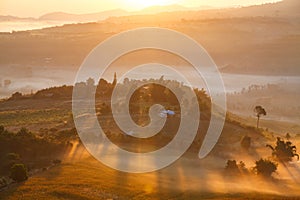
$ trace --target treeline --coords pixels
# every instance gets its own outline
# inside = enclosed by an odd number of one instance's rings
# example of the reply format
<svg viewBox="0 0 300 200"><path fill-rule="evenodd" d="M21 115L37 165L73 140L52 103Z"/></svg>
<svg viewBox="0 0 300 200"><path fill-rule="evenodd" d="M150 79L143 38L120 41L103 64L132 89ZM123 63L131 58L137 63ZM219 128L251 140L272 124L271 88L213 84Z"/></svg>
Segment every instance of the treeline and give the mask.
<svg viewBox="0 0 300 200"><path fill-rule="evenodd" d="M292 161L295 159L299 160L299 156L297 153L297 148L290 140L291 137L288 133L286 136L287 139L285 140L279 137L278 137L275 145L273 146L269 144L265 146L271 150L271 157L267 158L261 158L255 161L255 166L247 168L243 161L238 162L235 160L228 160L225 169L225 174L230 176L235 175L233 176L246 175L255 174L261 176L265 178L272 178L273 173L276 173L279 164L280 164L286 167L287 163ZM249 151L251 147L251 139L249 136L245 136L241 142L241 147L246 150Z"/></svg>
<svg viewBox="0 0 300 200"><path fill-rule="evenodd" d="M18 132L11 132L7 130L2 126L0 126L0 178L0 187L4 186L8 183L10 179L17 182L26 180L29 172L35 169L39 169L48 166L52 164L57 164L61 161L58 159L72 147L72 143L70 141L75 138L77 133L74 129L59 131L52 135L37 135L32 133L25 128L21 128Z"/></svg>
<svg viewBox="0 0 300 200"><path fill-rule="evenodd" d="M75 84L75 88L78 90L78 94L83 97L90 97L91 94L95 95L96 99L100 100L105 100L110 99L116 83L122 87L127 87L129 92L133 86L137 84L144 84L144 86L139 88L134 94L131 99L135 104L138 100L142 100L146 102L168 102L171 104L178 104L178 101L181 101L184 96L187 89L193 89L188 87L177 81L171 80L164 80L163 76L157 80L151 80L158 83L148 84L148 80L130 80L127 78L124 79L123 83L117 83L116 74L114 81L111 83L101 78L96 85L95 82L92 78L90 78L84 82L79 82ZM59 87L53 87L45 89L40 90L33 94L29 94L25 95L19 92L14 93L8 100L36 99L71 99L73 92L73 86L68 86L64 85ZM195 88L194 91L197 97L197 99L202 109L210 109L210 100L204 89ZM181 93L180 99L176 99L175 95L167 88L163 85L170 85ZM91 93L94 91L96 93Z"/></svg>

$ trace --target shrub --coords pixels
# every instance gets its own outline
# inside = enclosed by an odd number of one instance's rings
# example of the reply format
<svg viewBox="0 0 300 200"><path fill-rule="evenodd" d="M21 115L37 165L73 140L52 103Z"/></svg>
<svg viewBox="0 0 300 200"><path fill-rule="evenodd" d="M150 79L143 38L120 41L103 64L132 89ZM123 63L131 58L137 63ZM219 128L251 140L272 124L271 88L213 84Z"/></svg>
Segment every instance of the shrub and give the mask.
<svg viewBox="0 0 300 200"><path fill-rule="evenodd" d="M291 139L291 136L288 132L285 137L288 141L289 140Z"/></svg>
<svg viewBox="0 0 300 200"><path fill-rule="evenodd" d="M6 159L10 161L11 161L14 160L12 161L20 160L20 156L18 154L14 153L9 153L7 154L6 155Z"/></svg>
<svg viewBox="0 0 300 200"><path fill-rule="evenodd" d="M228 172L230 174L238 174L239 172L239 170L236 160L229 160L228 159L227 164L225 168L226 172Z"/></svg>
<svg viewBox="0 0 300 200"><path fill-rule="evenodd" d="M27 170L24 164L16 164L12 166L10 170L10 178L11 178L15 181L17 182L21 182L27 180L28 176L27 174Z"/></svg>
<svg viewBox="0 0 300 200"><path fill-rule="evenodd" d="M253 168L255 169L257 174L260 175L262 175L264 177L271 177L272 173L276 172L277 168L277 164L269 160L265 159L261 159L255 162L256 166Z"/></svg>
<svg viewBox="0 0 300 200"><path fill-rule="evenodd" d="M242 161L240 161L238 165L239 171L244 174L248 174L249 172L247 168L246 167L245 163Z"/></svg>
<svg viewBox="0 0 300 200"><path fill-rule="evenodd" d="M229 160L228 159L227 164L225 168L226 173L228 173L230 175L235 175L248 174L249 171L248 170L246 167L245 163L242 161L241 160L238 164L236 160Z"/></svg>
<svg viewBox="0 0 300 200"><path fill-rule="evenodd" d="M1 125L0 128L0 134L4 132L5 129L4 126Z"/></svg>
<svg viewBox="0 0 300 200"><path fill-rule="evenodd" d="M56 165L61 164L61 160L57 159L56 159L52 161L54 165Z"/></svg>
<svg viewBox="0 0 300 200"><path fill-rule="evenodd" d="M18 137L29 138L34 138L34 135L27 129L23 127L17 132L16 136L17 135Z"/></svg>
<svg viewBox="0 0 300 200"><path fill-rule="evenodd" d="M3 159L1 159L0 164L0 170L2 174L7 174L7 173L14 164L16 164L21 163L20 156L18 154L14 153L7 153L4 157L3 155Z"/></svg>
<svg viewBox="0 0 300 200"><path fill-rule="evenodd" d="M7 186L7 182L5 178L4 177L0 177L0 189Z"/></svg>

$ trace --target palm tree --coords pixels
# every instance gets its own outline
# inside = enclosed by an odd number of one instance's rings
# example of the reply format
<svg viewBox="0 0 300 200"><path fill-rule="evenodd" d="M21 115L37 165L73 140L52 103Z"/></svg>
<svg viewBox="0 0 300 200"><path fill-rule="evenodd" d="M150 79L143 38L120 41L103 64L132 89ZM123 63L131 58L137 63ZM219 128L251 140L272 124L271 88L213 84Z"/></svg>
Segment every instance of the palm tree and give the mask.
<svg viewBox="0 0 300 200"><path fill-rule="evenodd" d="M265 115L267 114L265 110L262 106L256 106L254 109L255 114L256 112L257 122L257 130L259 127L259 120L262 115L266 116Z"/></svg>

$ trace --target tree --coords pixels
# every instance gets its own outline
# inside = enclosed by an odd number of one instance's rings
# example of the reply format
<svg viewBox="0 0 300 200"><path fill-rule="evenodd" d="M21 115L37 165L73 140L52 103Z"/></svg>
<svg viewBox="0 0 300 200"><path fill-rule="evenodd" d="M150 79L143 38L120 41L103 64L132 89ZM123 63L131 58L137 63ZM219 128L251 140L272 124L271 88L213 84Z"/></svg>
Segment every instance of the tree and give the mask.
<svg viewBox="0 0 300 200"><path fill-rule="evenodd" d="M276 172L277 168L277 164L269 160L265 159L261 159L255 162L256 166L253 168L255 169L257 174L260 175L262 175L264 177L271 177L272 173Z"/></svg>
<svg viewBox="0 0 300 200"><path fill-rule="evenodd" d="M238 174L239 172L239 170L236 160L228 160L225 168L226 172L230 174Z"/></svg>
<svg viewBox="0 0 300 200"><path fill-rule="evenodd" d="M12 161L20 160L20 156L18 154L14 153L10 153L6 154L6 159L9 160L14 160Z"/></svg>
<svg viewBox="0 0 300 200"><path fill-rule="evenodd" d="M256 106L254 109L255 115L256 113L257 121L257 130L259 127L259 120L262 115L266 116L265 115L267 114L265 110L262 106Z"/></svg>
<svg viewBox="0 0 300 200"><path fill-rule="evenodd" d="M16 164L12 166L10 170L10 176L14 181L19 182L20 182L24 181L28 179L27 170L24 164Z"/></svg>
<svg viewBox="0 0 300 200"><path fill-rule="evenodd" d="M241 173L245 174L249 172L247 168L246 167L245 163L242 161L240 161L238 165L238 167Z"/></svg>
<svg viewBox="0 0 300 200"><path fill-rule="evenodd" d="M23 127L15 134L19 137L28 138L33 138L34 136L29 130Z"/></svg>
<svg viewBox="0 0 300 200"><path fill-rule="evenodd" d="M238 164L236 160L228 160L225 168L226 173L228 173L230 175L237 175L246 174L248 173L248 169L246 167L245 163L242 161L241 160Z"/></svg>
<svg viewBox="0 0 300 200"><path fill-rule="evenodd" d="M57 165L61 164L61 160L57 159L56 159L51 162L55 165Z"/></svg>
<svg viewBox="0 0 300 200"><path fill-rule="evenodd" d="M0 134L4 132L5 130L4 126L0 125Z"/></svg>
<svg viewBox="0 0 300 200"><path fill-rule="evenodd" d="M4 177L0 177L0 189L6 187L7 186L7 182L5 178Z"/></svg>
<svg viewBox="0 0 300 200"><path fill-rule="evenodd" d="M0 168L1 171L5 172L9 171L14 164L18 164L21 163L21 160L19 155L15 153L7 153L1 161Z"/></svg>
<svg viewBox="0 0 300 200"><path fill-rule="evenodd" d="M287 140L290 140L291 138L290 134L288 132L285 137Z"/></svg>
<svg viewBox="0 0 300 200"><path fill-rule="evenodd" d="M12 95L10 98L10 100L18 100L22 98L23 97L22 93L18 92L16 92L13 94Z"/></svg>
<svg viewBox="0 0 300 200"><path fill-rule="evenodd" d="M276 146L274 147L268 144L268 145L265 146L269 147L272 151L272 155L276 157L279 161L284 162L292 161L293 157L297 157L298 161L299 160L299 156L296 152L296 146L292 145L293 144L289 141L286 142L279 137L277 137L277 139Z"/></svg>
<svg viewBox="0 0 300 200"><path fill-rule="evenodd" d="M247 150L250 148L251 144L251 137L250 137L246 135L246 137L245 135L241 141L241 147Z"/></svg>

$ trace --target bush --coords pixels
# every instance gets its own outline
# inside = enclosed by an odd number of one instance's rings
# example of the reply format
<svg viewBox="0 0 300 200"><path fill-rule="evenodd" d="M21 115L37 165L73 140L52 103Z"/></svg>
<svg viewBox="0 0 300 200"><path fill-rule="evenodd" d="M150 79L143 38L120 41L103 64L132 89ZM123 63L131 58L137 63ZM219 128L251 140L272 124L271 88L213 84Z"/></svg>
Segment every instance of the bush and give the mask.
<svg viewBox="0 0 300 200"><path fill-rule="evenodd" d="M241 160L238 164L236 160L229 160L228 159L227 164L225 168L225 172L229 174L230 175L237 175L248 174L248 169L246 167L245 163L242 161Z"/></svg>
<svg viewBox="0 0 300 200"><path fill-rule="evenodd" d="M276 172L277 168L277 164L269 160L265 159L261 159L255 162L256 166L254 168L259 176L260 175L261 175L265 177L271 177L272 173Z"/></svg>
<svg viewBox="0 0 300 200"><path fill-rule="evenodd" d="M19 137L22 137L33 138L34 136L29 130L23 127L24 128L22 128L18 131L16 135Z"/></svg>
<svg viewBox="0 0 300 200"><path fill-rule="evenodd" d="M57 159L56 159L51 162L55 165L57 165L61 164L61 160Z"/></svg>
<svg viewBox="0 0 300 200"><path fill-rule="evenodd" d="M20 160L20 156L18 154L14 153L9 153L7 154L6 155L6 159L10 161L11 161L14 160L12 161Z"/></svg>
<svg viewBox="0 0 300 200"><path fill-rule="evenodd" d="M27 180L28 176L27 174L27 170L24 164L16 164L12 166L10 170L10 178L11 178L15 181L17 182L21 182Z"/></svg>
<svg viewBox="0 0 300 200"><path fill-rule="evenodd" d="M18 154L14 153L7 153L0 161L0 172L3 174L7 174L7 173L14 164L16 164L21 163L20 156Z"/></svg>
<svg viewBox="0 0 300 200"><path fill-rule="evenodd" d="M5 129L4 126L1 125L0 128L0 134L4 132Z"/></svg>
<svg viewBox="0 0 300 200"><path fill-rule="evenodd" d="M228 159L227 164L225 168L226 172L232 175L233 174L239 174L239 170L236 160L229 160Z"/></svg>
<svg viewBox="0 0 300 200"><path fill-rule="evenodd" d="M3 188L7 186L7 182L5 178L3 177L1 177L0 180L0 189Z"/></svg>

